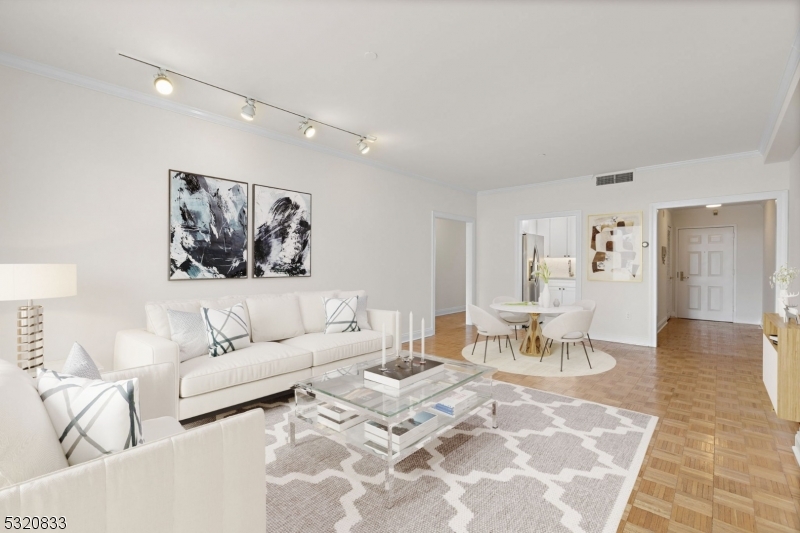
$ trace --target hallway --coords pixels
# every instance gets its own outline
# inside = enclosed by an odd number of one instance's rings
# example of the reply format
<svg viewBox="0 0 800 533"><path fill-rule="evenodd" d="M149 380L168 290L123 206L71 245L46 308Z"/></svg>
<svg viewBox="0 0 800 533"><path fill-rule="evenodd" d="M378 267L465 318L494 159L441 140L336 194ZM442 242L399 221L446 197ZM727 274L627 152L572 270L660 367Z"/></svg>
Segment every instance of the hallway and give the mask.
<svg viewBox="0 0 800 533"><path fill-rule="evenodd" d="M798 424L776 418L761 379L761 328L751 325L672 319L659 334L659 348L594 341L596 346L616 357L618 366L605 374L572 378L544 378L497 372L494 379L655 415L660 419L618 531L735 532L800 532L800 469L791 450ZM436 318L436 335L426 339L426 352L459 360L462 348L475 341L475 328L464 325L464 312Z"/></svg>

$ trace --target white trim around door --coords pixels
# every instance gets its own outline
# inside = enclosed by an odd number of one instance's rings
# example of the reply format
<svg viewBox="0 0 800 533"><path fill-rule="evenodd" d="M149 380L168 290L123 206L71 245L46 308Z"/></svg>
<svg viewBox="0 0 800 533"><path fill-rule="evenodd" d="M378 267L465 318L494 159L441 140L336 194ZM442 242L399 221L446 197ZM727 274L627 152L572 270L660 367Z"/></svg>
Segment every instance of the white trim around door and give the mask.
<svg viewBox="0 0 800 533"><path fill-rule="evenodd" d="M467 309L466 324L473 325L468 310L468 305L474 303L476 291L476 220L472 217L432 211L431 218L431 305L430 309L431 327L421 334L428 336L435 334L436 301L436 219L446 219L465 222L466 228L466 295L465 308Z"/></svg>

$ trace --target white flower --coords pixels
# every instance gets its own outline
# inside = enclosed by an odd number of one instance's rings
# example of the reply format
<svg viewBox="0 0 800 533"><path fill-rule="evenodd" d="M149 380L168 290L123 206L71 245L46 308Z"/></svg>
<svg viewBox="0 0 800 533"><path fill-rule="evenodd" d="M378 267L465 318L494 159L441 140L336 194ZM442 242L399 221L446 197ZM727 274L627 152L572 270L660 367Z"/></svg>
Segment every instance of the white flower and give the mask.
<svg viewBox="0 0 800 533"><path fill-rule="evenodd" d="M794 267L788 267L788 265L784 265L769 277L770 285L773 289L776 285L785 291L791 284L800 274L800 268Z"/></svg>

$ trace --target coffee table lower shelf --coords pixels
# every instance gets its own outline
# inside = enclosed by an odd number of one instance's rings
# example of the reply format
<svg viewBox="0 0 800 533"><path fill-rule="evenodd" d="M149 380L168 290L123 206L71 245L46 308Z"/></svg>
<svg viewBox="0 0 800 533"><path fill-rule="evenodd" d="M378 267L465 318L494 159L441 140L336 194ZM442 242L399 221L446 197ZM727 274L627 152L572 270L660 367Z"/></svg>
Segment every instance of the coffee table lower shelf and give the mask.
<svg viewBox="0 0 800 533"><path fill-rule="evenodd" d="M367 444L369 440L365 436L365 424L369 419L391 428L396 425L387 422L386 418L371 414L359 408L358 412L364 416L366 420L340 432L329 428L318 422L317 406L321 403L336 402L336 398L331 398L319 393L313 395L299 388L295 390L297 403L289 416L289 445L296 447L297 424L310 426L314 431L343 443L352 445L363 452L376 456L385 461L385 479L384 488L388 496L387 503L390 507L392 503L392 490L394 483L394 465L423 447L432 439L450 429L485 406L490 406L493 428L497 428L497 403L490 394L476 394L475 397L459 416L451 417L432 408L435 400L429 405L416 408L409 415L426 410L437 415L437 426L414 442L398 450L394 443L389 443L387 453L382 453ZM299 395L305 396L304 401L300 401Z"/></svg>

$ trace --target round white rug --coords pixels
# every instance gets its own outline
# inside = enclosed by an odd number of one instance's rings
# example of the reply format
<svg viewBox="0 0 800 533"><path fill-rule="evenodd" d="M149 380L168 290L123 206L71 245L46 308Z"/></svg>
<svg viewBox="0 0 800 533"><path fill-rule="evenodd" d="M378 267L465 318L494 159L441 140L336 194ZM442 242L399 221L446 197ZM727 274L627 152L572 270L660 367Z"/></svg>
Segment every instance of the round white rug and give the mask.
<svg viewBox="0 0 800 533"><path fill-rule="evenodd" d="M578 344L569 346L569 359L567 359L566 346L564 351L563 372L560 371L561 359L561 344L554 342L550 350L552 355L547 356L540 362L539 357L523 355L519 353L520 340L511 340L516 360L513 360L511 351L503 340L502 354L498 348L497 340L489 341L485 364L484 362L484 341L482 337L478 342L472 355L473 344L467 345L462 351L462 356L471 362L493 367L504 372L534 376L553 377L573 377L600 374L614 368L616 361L613 356L597 349L593 352L587 341L586 346L592 368L590 369L582 346Z"/></svg>

